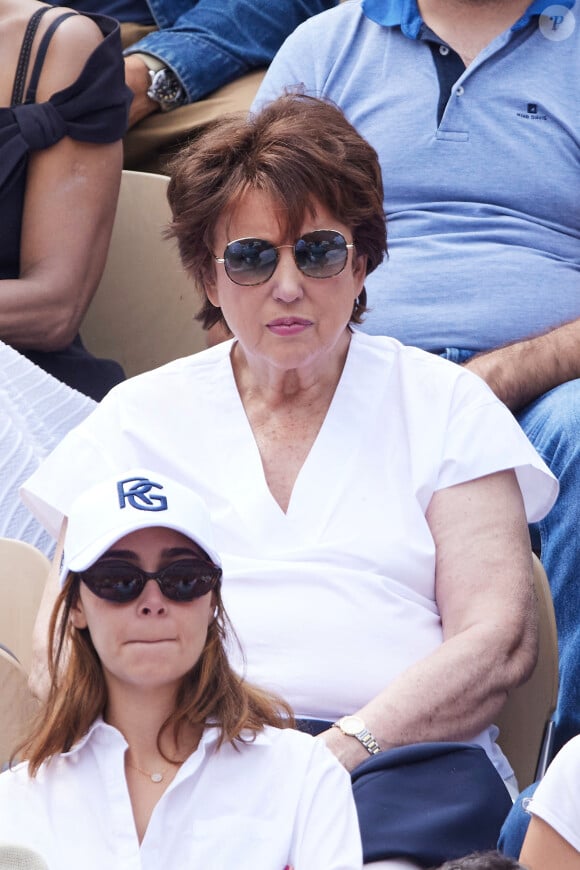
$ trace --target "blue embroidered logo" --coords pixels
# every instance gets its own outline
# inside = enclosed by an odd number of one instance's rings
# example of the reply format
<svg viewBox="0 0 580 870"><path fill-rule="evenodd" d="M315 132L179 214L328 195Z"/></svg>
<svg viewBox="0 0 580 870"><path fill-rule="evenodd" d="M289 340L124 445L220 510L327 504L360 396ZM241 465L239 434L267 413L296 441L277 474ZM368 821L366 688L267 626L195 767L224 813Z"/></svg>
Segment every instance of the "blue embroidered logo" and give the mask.
<svg viewBox="0 0 580 870"><path fill-rule="evenodd" d="M126 508L127 504L138 510L159 511L167 510L167 499L164 495L154 494L150 495L151 489L163 489L162 485L151 481L146 478L130 478L118 482L117 487L120 509Z"/></svg>
<svg viewBox="0 0 580 870"><path fill-rule="evenodd" d="M548 115L541 111L541 107L536 103L527 102L525 111L516 112L517 117L528 120L535 121L548 121Z"/></svg>

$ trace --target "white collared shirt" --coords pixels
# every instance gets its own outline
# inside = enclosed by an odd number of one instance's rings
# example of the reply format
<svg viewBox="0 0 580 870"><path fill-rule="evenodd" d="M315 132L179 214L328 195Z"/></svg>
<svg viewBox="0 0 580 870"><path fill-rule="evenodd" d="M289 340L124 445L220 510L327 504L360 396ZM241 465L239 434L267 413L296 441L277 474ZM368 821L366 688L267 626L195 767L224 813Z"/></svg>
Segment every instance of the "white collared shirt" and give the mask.
<svg viewBox="0 0 580 870"><path fill-rule="evenodd" d="M34 848L45 858L51 870L239 870L283 870L288 863L298 870L352 870L363 867L360 840L349 776L322 742L296 731L267 728L250 743L224 744L217 750L217 728L207 727L196 751L186 760L154 809L142 844L138 842L124 770L125 739L118 730L98 719L85 737L70 751L43 765L35 779L29 777L26 763L0 775L0 839Z"/></svg>

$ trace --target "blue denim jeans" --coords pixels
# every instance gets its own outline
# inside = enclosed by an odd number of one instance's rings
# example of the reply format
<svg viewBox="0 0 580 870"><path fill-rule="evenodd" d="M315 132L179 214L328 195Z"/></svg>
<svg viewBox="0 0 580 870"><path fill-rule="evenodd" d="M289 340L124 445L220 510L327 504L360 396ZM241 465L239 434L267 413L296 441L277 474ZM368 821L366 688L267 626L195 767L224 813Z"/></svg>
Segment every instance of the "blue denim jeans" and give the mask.
<svg viewBox="0 0 580 870"><path fill-rule="evenodd" d="M501 830L498 842L498 849L504 854L518 860L522 846L531 816L525 809L537 786L536 782L524 790L519 796L515 802L504 823Z"/></svg>
<svg viewBox="0 0 580 870"><path fill-rule="evenodd" d="M574 380L556 387L527 406L516 415L523 430L542 458L560 482L560 494L553 508L543 520L529 527L534 549L539 549L552 591L558 629L560 685L556 717L555 752L572 737L580 733L580 380ZM461 363L473 354L468 351L447 348L443 356L455 362Z"/></svg>

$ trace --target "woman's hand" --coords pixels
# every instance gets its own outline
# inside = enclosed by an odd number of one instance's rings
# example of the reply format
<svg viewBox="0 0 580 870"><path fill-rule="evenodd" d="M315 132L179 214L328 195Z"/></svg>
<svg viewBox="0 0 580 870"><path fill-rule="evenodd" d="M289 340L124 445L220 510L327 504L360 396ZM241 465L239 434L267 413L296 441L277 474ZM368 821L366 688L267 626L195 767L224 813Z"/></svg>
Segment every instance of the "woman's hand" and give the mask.
<svg viewBox="0 0 580 870"><path fill-rule="evenodd" d="M339 728L333 727L321 733L317 739L322 739L344 767L350 772L361 763L369 758L369 754L358 740L354 737L343 734Z"/></svg>

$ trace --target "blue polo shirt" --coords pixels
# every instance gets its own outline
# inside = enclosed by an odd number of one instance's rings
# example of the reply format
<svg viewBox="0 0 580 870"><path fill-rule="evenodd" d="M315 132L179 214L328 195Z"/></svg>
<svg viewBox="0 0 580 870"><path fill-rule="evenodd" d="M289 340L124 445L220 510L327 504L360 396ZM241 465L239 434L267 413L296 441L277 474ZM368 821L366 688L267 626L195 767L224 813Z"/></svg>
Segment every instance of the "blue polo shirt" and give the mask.
<svg viewBox="0 0 580 870"><path fill-rule="evenodd" d="M285 87L303 83L307 92L332 99L377 150L383 171L390 257L366 282L372 310L363 328L432 350L454 347L482 350L536 334L580 316L580 15L570 0L546 10L547 0L536 0L516 24L491 42L466 69L459 56L424 24L414 0L352 0L305 23L289 37L272 64L256 100L256 106L280 94Z"/></svg>

